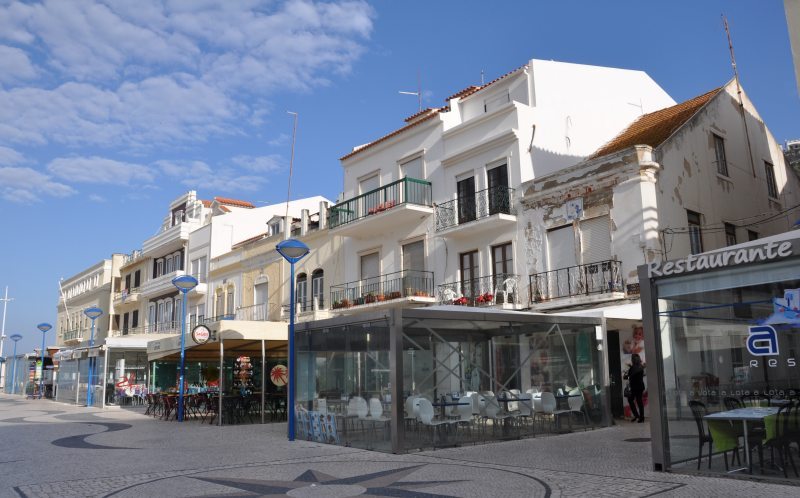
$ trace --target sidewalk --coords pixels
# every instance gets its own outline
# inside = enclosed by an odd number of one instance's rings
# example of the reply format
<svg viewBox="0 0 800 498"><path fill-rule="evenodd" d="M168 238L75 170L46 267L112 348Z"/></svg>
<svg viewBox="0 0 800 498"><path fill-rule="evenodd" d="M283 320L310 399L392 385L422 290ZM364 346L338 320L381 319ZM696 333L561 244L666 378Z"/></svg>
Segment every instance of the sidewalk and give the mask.
<svg viewBox="0 0 800 498"><path fill-rule="evenodd" d="M736 480L650 472L649 424L629 424L573 434L402 455L393 455L299 441L290 444L285 438L286 424L218 426L158 421L132 410L121 409L104 411L0 394L0 439L3 449L0 466L0 497L101 496L129 497L162 496L275 496L315 497L376 496L410 497L455 496L471 497L652 496L754 496L787 497L800 495L800 488Z"/></svg>

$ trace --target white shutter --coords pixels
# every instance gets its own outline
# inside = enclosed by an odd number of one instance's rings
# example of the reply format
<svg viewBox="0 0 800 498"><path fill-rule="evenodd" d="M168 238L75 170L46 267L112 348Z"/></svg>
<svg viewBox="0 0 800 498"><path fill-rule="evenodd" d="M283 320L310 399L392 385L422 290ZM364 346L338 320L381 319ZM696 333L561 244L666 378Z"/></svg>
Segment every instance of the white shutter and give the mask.
<svg viewBox="0 0 800 498"><path fill-rule="evenodd" d="M574 233L572 225L548 231L548 268L550 271L577 265L577 260L575 254Z"/></svg>
<svg viewBox="0 0 800 498"><path fill-rule="evenodd" d="M610 260L612 259L609 216L601 216L591 219L580 221L582 264L586 264Z"/></svg>
<svg viewBox="0 0 800 498"><path fill-rule="evenodd" d="M376 277L378 277L380 273L380 268L379 253L373 253L367 255L361 256L361 279L366 279Z"/></svg>
<svg viewBox="0 0 800 498"><path fill-rule="evenodd" d="M418 157L401 165L401 170L402 176L417 179L424 179L422 157Z"/></svg>
<svg viewBox="0 0 800 498"><path fill-rule="evenodd" d="M418 241L404 245L403 246L403 270L425 270L424 259L424 241Z"/></svg>

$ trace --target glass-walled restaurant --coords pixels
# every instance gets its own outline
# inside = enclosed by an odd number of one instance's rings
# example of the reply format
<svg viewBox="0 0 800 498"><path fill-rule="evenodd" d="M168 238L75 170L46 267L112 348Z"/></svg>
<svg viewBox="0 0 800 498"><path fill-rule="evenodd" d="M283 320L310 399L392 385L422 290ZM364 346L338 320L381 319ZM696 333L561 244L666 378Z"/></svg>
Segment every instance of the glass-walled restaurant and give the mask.
<svg viewBox="0 0 800 498"><path fill-rule="evenodd" d="M753 242L668 263L657 263L640 268L647 357L657 359L648 365L652 421L653 461L656 470L708 473L798 481L800 438L800 291L800 239L796 232Z"/></svg>
<svg viewBox="0 0 800 498"><path fill-rule="evenodd" d="M205 344L187 343L185 350L185 420L217 425L227 425L286 421L287 359L286 324L279 324L272 329L253 331L222 330L214 333L212 339ZM162 420L175 420L177 413L177 399L179 391L180 337L171 337L149 342L147 355L149 359L147 393L141 401L147 404L146 413Z"/></svg>
<svg viewBox="0 0 800 498"><path fill-rule="evenodd" d="M605 397L600 319L531 314L509 311L465 310L462 306L415 309L396 309L385 312L297 324L295 336L297 361L296 380L297 438L387 452L399 452L526 437L545 432L561 432L607 425L609 420Z"/></svg>

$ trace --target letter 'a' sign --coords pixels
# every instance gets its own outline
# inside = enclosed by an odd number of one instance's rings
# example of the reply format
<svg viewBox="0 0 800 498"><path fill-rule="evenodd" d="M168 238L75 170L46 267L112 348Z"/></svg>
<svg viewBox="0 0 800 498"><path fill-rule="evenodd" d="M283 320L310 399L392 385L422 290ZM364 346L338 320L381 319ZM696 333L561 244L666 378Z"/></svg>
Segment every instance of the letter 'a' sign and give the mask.
<svg viewBox="0 0 800 498"><path fill-rule="evenodd" d="M779 350L777 334L774 328L768 325L762 325L749 327L749 336L747 340L747 348L750 353L755 356L773 356L779 354Z"/></svg>
<svg viewBox="0 0 800 498"><path fill-rule="evenodd" d="M209 328L202 324L198 325L192 330L191 335L193 341L198 344L203 344L207 343L209 339L211 334Z"/></svg>

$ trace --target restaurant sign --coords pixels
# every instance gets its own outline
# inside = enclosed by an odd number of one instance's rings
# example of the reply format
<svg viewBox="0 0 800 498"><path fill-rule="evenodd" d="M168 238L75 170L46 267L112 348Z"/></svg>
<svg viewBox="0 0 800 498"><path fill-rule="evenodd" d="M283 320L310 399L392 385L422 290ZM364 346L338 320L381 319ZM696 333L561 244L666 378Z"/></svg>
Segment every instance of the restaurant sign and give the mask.
<svg viewBox="0 0 800 498"><path fill-rule="evenodd" d="M779 258L789 257L793 254L792 242L788 241L782 242L770 242L761 246L749 247L695 255L690 255L686 258L670 261L663 261L651 262L648 266L648 278L667 276L744 264L770 261Z"/></svg>
<svg viewBox="0 0 800 498"><path fill-rule="evenodd" d="M193 341L198 344L204 344L208 342L210 338L211 334L210 329L206 326L201 324L202 325L198 325L192 330L191 335Z"/></svg>

